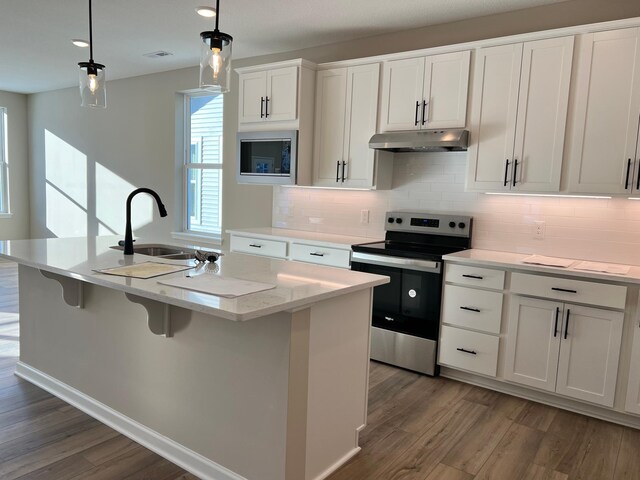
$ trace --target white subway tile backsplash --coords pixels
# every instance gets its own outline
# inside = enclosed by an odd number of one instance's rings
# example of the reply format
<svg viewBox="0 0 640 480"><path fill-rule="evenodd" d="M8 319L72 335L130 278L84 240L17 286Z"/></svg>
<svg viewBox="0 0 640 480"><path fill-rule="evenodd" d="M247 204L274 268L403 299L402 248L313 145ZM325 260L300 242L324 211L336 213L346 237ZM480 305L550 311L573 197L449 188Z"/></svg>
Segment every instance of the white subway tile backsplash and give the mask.
<svg viewBox="0 0 640 480"><path fill-rule="evenodd" d="M478 248L640 265L640 202L621 198L604 199L590 198L488 195L464 191L466 152L448 152L421 154L397 154L394 160L393 189L389 191L359 191L286 187L274 187L273 206L273 226L294 229L379 238L383 237L387 210L427 210L460 212L474 216L473 247ZM533 239L533 224L538 220L546 221L545 238L541 240ZM370 210L369 223L364 225L359 222L361 209Z"/></svg>

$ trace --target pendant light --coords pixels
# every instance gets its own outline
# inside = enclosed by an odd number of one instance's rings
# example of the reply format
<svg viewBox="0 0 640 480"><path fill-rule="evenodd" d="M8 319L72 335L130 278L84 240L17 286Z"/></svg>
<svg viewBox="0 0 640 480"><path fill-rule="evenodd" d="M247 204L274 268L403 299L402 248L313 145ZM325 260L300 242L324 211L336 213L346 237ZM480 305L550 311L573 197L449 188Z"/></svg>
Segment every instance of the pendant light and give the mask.
<svg viewBox="0 0 640 480"><path fill-rule="evenodd" d="M92 0L89 0L89 36L90 58L88 62L79 62L79 84L81 99L81 106L86 107L93 107L106 108L106 89L105 66L101 64L94 62L93 57L92 17Z"/></svg>
<svg viewBox="0 0 640 480"><path fill-rule="evenodd" d="M224 93L229 91L230 87L230 71L232 43L233 39L230 35L219 31L218 27L220 14L219 5L219 0L216 0L216 22L214 31L205 31L200 34L202 41L202 48L200 66L200 88L219 93Z"/></svg>

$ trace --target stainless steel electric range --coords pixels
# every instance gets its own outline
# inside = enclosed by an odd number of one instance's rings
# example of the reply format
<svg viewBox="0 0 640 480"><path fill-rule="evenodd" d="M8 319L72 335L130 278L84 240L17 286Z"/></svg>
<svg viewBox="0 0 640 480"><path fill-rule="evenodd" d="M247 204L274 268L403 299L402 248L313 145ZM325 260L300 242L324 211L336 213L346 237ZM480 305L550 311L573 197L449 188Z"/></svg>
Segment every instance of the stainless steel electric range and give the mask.
<svg viewBox="0 0 640 480"><path fill-rule="evenodd" d="M387 212L385 241L353 245L351 269L389 276L390 283L375 287L373 302L371 352L372 359L430 375L439 374L436 362L440 314L443 272L442 255L471 248L472 216L412 211Z"/></svg>

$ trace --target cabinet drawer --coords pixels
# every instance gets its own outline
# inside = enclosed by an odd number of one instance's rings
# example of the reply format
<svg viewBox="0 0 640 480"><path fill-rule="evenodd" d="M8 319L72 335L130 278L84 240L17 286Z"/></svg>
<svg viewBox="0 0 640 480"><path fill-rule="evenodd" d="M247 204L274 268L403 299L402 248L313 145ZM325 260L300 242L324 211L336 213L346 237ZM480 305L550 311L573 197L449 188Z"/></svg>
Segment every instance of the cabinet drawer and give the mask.
<svg viewBox="0 0 640 480"><path fill-rule="evenodd" d="M499 345L499 337L460 329L454 327L442 326L440 341L439 364L447 366L454 367L481 374L496 377Z"/></svg>
<svg viewBox="0 0 640 480"><path fill-rule="evenodd" d="M513 273L511 277L511 292L520 294L554 299L578 303L621 309L625 306L627 287L623 286L584 281L548 276Z"/></svg>
<svg viewBox="0 0 640 480"><path fill-rule="evenodd" d="M286 258L287 254L287 242L283 241L273 240L232 235L231 238L230 247L231 251L253 254L278 258Z"/></svg>
<svg viewBox="0 0 640 480"><path fill-rule="evenodd" d="M496 334L500 333L503 297L502 292L494 292L447 284L444 288L442 315L443 323L470 328Z"/></svg>
<svg viewBox="0 0 640 480"><path fill-rule="evenodd" d="M351 250L349 250L305 244L291 243L291 259L294 260L336 267L349 268L350 264L350 258Z"/></svg>
<svg viewBox="0 0 640 480"><path fill-rule="evenodd" d="M505 271L501 270L490 269L472 266L453 264L446 263L445 281L465 285L474 286L498 290L502 290L504 286Z"/></svg>

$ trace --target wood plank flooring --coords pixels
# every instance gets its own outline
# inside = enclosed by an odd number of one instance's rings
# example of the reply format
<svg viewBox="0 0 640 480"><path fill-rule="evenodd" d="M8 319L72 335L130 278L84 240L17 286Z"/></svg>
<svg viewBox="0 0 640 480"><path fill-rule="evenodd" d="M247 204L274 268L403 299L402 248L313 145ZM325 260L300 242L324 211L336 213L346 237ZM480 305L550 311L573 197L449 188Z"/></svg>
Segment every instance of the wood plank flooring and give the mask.
<svg viewBox="0 0 640 480"><path fill-rule="evenodd" d="M370 371L368 427L361 434L362 451L347 464L330 476L328 480L640 480L640 431L624 427L443 378L431 378L373 362ZM14 376L13 371L19 352L17 268L13 263L0 262L0 479L67 480L105 479L194 480L194 476L33 385Z"/></svg>

